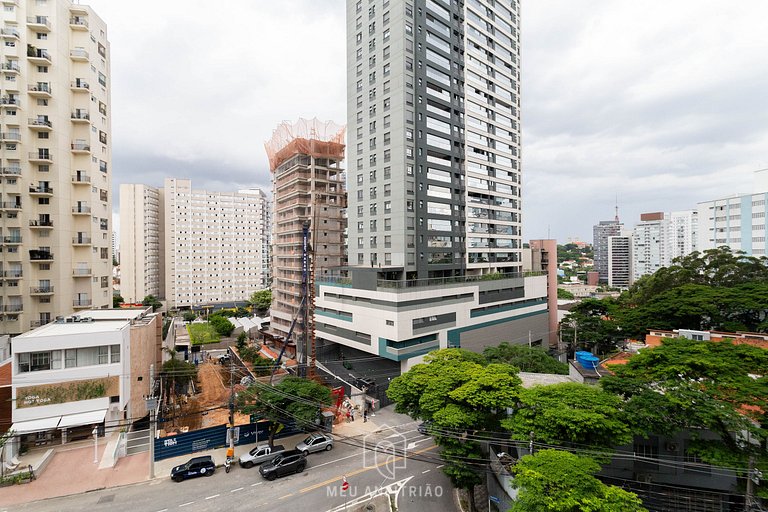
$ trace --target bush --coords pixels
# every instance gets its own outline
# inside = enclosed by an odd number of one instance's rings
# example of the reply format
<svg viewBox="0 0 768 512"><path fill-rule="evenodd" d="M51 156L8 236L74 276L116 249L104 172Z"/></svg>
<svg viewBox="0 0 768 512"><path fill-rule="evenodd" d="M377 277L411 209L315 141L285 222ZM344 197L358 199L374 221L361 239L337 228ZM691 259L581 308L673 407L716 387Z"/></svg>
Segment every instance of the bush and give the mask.
<svg viewBox="0 0 768 512"><path fill-rule="evenodd" d="M246 345L248 338L247 334L245 332L241 332L236 341L236 346L238 350L242 350Z"/></svg>
<svg viewBox="0 0 768 512"><path fill-rule="evenodd" d="M186 322L190 322L194 321L198 317L196 313L194 311L188 310L190 311L185 311L183 315L183 320Z"/></svg>
<svg viewBox="0 0 768 512"><path fill-rule="evenodd" d="M230 336L235 327L229 320L217 314L209 317L209 323L216 331L216 332L222 336Z"/></svg>

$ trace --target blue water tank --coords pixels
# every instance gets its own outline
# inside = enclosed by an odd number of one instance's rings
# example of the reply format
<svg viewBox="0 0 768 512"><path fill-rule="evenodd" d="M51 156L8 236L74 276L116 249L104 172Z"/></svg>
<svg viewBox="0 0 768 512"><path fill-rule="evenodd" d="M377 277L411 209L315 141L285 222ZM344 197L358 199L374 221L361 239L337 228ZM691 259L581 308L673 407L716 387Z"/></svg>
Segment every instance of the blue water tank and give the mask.
<svg viewBox="0 0 768 512"><path fill-rule="evenodd" d="M590 352L586 351L578 351L575 353L576 361L584 368L590 370L594 370L599 363L599 359Z"/></svg>

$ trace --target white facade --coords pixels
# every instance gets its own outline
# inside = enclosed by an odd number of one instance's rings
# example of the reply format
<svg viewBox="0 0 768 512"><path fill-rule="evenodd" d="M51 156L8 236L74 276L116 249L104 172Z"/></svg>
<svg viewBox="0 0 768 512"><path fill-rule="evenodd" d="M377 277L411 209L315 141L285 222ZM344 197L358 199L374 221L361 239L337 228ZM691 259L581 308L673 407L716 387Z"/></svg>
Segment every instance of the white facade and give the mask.
<svg viewBox="0 0 768 512"><path fill-rule="evenodd" d="M670 262L676 258L684 257L699 249L698 243L699 219L697 210L686 210L684 211L671 212L669 215L669 223L667 227L667 252Z"/></svg>
<svg viewBox="0 0 768 512"><path fill-rule="evenodd" d="M4 247L0 256L0 271L5 281L0 291L0 332L13 334L20 333L78 309L112 306L111 271L112 256L110 59L106 25L88 6L73 4L67 0L19 0L4 3L0 16L2 92L0 99L0 211L0 230Z"/></svg>
<svg viewBox="0 0 768 512"><path fill-rule="evenodd" d="M667 218L643 221L634 226L631 239L632 247L632 270L633 280L642 276L655 273L661 267L668 266L670 260L667 251L667 234L669 222Z"/></svg>
<svg viewBox="0 0 768 512"><path fill-rule="evenodd" d="M632 235L628 231L619 235L608 237L608 285L615 288L626 289L633 283L632 262Z"/></svg>
<svg viewBox="0 0 768 512"><path fill-rule="evenodd" d="M126 303L140 303L147 295L153 295L158 298L164 297L163 262L161 255L161 243L163 239L161 216L160 193L157 188L139 184L121 184L120 189L120 246L124 248L121 255L120 293Z"/></svg>
<svg viewBox="0 0 768 512"><path fill-rule="evenodd" d="M253 292L267 287L263 258L264 245L269 243L269 227L264 223L271 217L263 212L270 207L266 196L260 189L246 190L235 193L193 190L191 180L166 178L161 192L164 227L165 298L171 308L222 302L247 300Z"/></svg>
<svg viewBox="0 0 768 512"><path fill-rule="evenodd" d="M698 245L700 251L711 249L722 246L728 246L734 251L744 251L747 255L756 256L766 256L766 216L768 216L768 192L764 191L759 193L740 195L698 203L699 224Z"/></svg>

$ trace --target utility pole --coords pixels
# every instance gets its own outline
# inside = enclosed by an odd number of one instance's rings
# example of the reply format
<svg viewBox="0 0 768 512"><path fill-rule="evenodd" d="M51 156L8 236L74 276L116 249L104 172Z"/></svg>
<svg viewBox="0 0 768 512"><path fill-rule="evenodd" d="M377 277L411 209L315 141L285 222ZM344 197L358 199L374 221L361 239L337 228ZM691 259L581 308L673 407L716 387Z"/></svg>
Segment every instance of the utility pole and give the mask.
<svg viewBox="0 0 768 512"><path fill-rule="evenodd" d="M754 455L749 455L748 463L745 502L745 512L752 512L762 510L754 496L754 486L759 484L762 474L755 466L755 460Z"/></svg>
<svg viewBox="0 0 768 512"><path fill-rule="evenodd" d="M154 446L156 434L156 416L157 400L154 396L154 364L151 363L149 371L149 394L145 399L147 409L149 413L149 478L154 480L155 476L154 466L155 450Z"/></svg>
<svg viewBox="0 0 768 512"><path fill-rule="evenodd" d="M532 337L531 339L532 333L530 329L528 332L528 344L529 348L532 348Z"/></svg>
<svg viewBox="0 0 768 512"><path fill-rule="evenodd" d="M234 432L235 434L234 427L234 359L230 353L230 388L229 411L229 422L230 426L229 433L229 446L227 452L227 458L234 458ZM228 355L231 351L228 345Z"/></svg>

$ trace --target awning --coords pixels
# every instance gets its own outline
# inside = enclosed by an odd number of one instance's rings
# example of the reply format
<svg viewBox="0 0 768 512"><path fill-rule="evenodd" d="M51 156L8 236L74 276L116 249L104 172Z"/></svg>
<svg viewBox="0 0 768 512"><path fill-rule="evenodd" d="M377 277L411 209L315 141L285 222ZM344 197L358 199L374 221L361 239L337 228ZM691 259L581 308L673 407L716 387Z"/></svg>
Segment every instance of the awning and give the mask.
<svg viewBox="0 0 768 512"><path fill-rule="evenodd" d="M16 434L25 434L50 430L55 429L59 424L61 417L59 416L52 417L19 422L15 422L10 429Z"/></svg>
<svg viewBox="0 0 768 512"><path fill-rule="evenodd" d="M100 423L104 421L107 409L99 410L62 416L58 428L65 428Z"/></svg>

